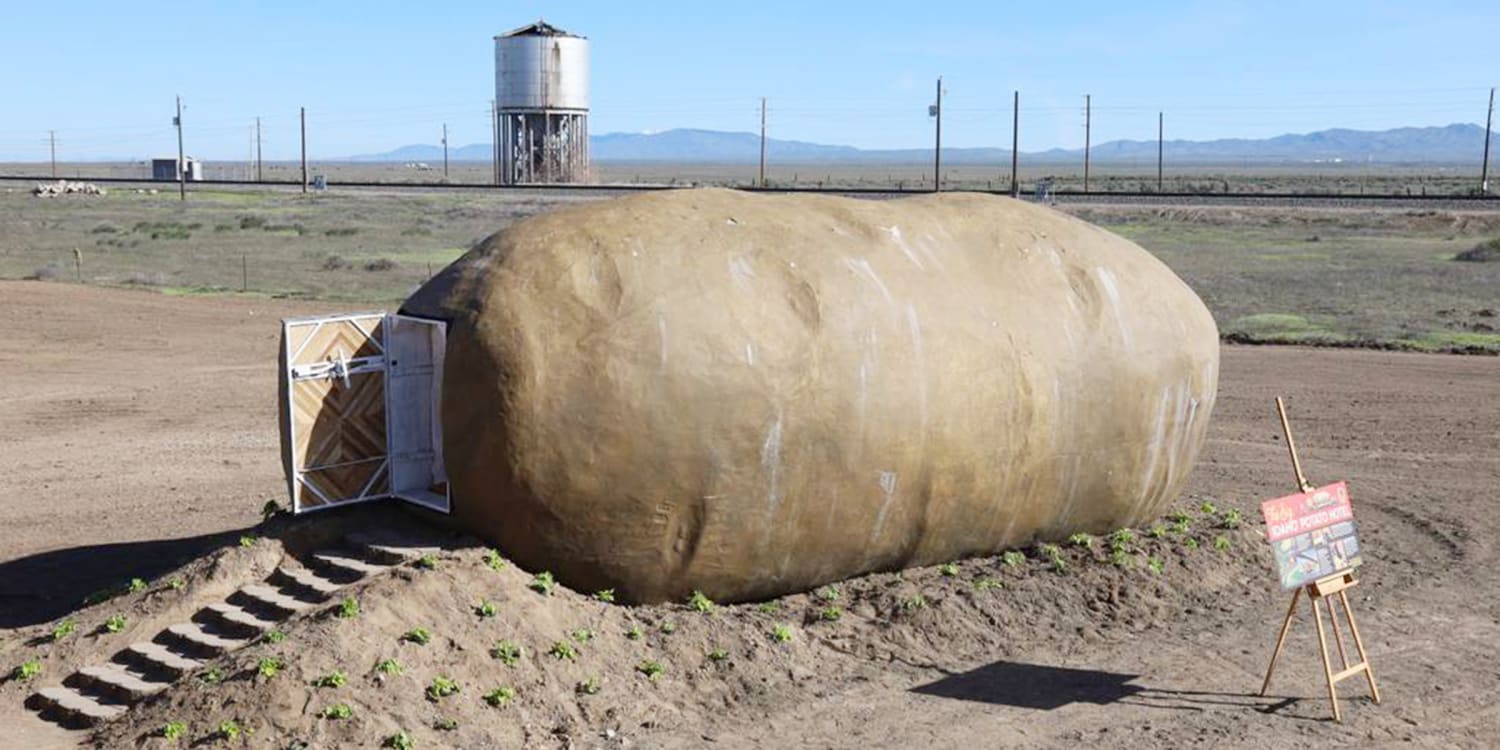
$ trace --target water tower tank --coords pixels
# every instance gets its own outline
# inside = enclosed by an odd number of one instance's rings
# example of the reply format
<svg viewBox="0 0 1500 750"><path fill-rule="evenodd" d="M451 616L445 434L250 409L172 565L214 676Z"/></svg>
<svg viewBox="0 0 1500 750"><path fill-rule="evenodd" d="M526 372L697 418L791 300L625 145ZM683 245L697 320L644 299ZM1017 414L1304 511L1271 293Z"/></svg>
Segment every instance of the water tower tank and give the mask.
<svg viewBox="0 0 1500 750"><path fill-rule="evenodd" d="M541 21L495 37L496 73L496 141L498 148L499 183L582 182L588 178L588 40Z"/></svg>

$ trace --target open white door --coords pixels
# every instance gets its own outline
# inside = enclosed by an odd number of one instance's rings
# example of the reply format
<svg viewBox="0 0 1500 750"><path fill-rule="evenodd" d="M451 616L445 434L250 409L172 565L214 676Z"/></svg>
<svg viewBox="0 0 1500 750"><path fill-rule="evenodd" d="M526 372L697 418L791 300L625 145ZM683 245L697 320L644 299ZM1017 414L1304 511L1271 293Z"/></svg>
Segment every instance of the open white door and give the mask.
<svg viewBox="0 0 1500 750"><path fill-rule="evenodd" d="M450 510L449 492L441 452L440 391L446 327L443 322L381 313L368 313L283 320L281 384L282 451L294 513L298 513L394 496L444 513Z"/></svg>

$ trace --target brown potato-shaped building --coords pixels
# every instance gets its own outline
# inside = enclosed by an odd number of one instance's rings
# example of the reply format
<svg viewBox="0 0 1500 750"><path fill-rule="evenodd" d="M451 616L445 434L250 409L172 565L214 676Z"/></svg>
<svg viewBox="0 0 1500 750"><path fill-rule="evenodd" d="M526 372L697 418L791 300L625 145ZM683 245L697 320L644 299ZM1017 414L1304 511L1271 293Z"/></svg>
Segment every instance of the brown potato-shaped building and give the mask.
<svg viewBox="0 0 1500 750"><path fill-rule="evenodd" d="M1158 259L1119 236L1055 211L1006 198L959 193L880 201L809 195L759 195L708 188L645 194L568 208L525 220L487 239L413 295L404 312L450 320L442 409L446 457L457 521L527 568L549 570L580 591L613 588L634 601L677 599L696 589L724 602L768 597L871 571L937 563L1082 531L1098 532L1151 519L1178 493L1202 446L1217 388L1217 327L1200 299Z"/></svg>

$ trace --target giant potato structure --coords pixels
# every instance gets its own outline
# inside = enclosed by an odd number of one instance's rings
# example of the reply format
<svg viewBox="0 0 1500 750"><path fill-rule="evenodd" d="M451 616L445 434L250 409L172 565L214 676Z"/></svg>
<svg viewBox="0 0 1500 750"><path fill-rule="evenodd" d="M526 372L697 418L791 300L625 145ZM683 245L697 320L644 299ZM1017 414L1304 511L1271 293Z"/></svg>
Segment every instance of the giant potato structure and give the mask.
<svg viewBox="0 0 1500 750"><path fill-rule="evenodd" d="M756 195L724 190L687 190L648 194L566 209L527 220L492 236L415 293L403 312L450 320L442 403L446 460L458 521L528 568L548 569L579 590L613 588L637 602L679 598L696 589L726 602L775 595L870 571L941 562L1082 530L1096 532L1153 518L1178 493L1202 445L1216 391L1218 346L1214 320L1194 293L1163 264L1131 242L1061 213L1009 199L962 193L877 202L813 195Z"/></svg>

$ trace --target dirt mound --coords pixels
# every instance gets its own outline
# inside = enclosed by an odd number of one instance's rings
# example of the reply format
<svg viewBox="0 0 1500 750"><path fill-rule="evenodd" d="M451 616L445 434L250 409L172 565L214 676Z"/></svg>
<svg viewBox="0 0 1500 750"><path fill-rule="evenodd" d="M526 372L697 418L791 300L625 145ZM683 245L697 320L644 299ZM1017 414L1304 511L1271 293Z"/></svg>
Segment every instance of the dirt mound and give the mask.
<svg viewBox="0 0 1500 750"><path fill-rule="evenodd" d="M306 614L284 621L278 635L219 658L95 731L100 746L175 747L162 730L181 721L181 742L216 741L239 729L229 746L375 747L405 733L420 747L565 745L580 741L613 745L696 730L731 710L737 720L781 711L836 683L872 679L879 674L986 661L1048 642L1105 646L1182 616L1230 606L1261 587L1265 558L1255 530L1235 523L1238 515L1199 506L1149 528L928 568L873 575L764 603L723 606L704 601L641 607L611 604L606 593L576 593L551 583L543 572L523 571L482 547L457 540L434 556L348 588ZM3 700L20 701L43 683L108 655L254 578L336 535L414 523L409 516L380 507L295 521L275 521L244 545L223 548L131 593L71 614L77 632L53 641L51 625L21 631L1 651L9 661L36 658L41 674L0 686ZM129 624L119 633L110 633L103 623L117 613Z"/></svg>

